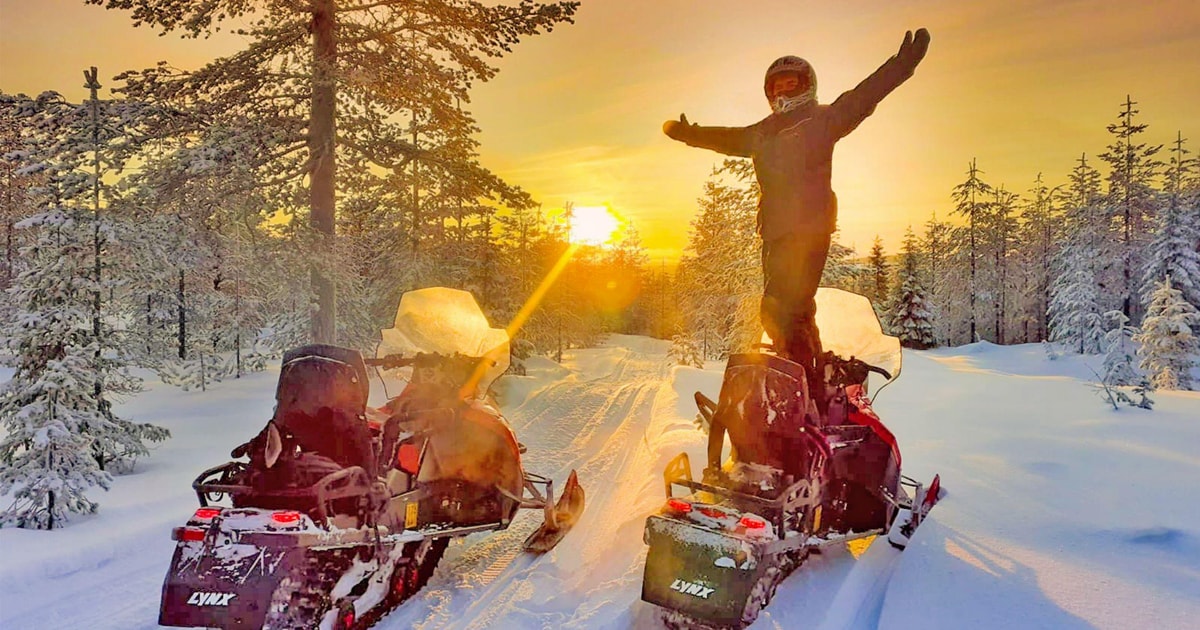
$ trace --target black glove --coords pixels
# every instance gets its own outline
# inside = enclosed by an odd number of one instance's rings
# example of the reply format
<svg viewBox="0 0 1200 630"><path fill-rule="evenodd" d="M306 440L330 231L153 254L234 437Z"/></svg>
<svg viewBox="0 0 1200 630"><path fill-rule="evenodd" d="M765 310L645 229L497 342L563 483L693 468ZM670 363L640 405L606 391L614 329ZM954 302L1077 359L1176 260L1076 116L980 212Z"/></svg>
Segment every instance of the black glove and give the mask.
<svg viewBox="0 0 1200 630"><path fill-rule="evenodd" d="M927 53L930 40L930 35L926 28L919 28L914 35L912 31L906 32L905 38L897 54L897 57L912 67L917 66Z"/></svg>
<svg viewBox="0 0 1200 630"><path fill-rule="evenodd" d="M675 140L682 140L690 124L686 118L686 115L681 114L679 120L669 120L664 123L662 127L664 133L669 137Z"/></svg>

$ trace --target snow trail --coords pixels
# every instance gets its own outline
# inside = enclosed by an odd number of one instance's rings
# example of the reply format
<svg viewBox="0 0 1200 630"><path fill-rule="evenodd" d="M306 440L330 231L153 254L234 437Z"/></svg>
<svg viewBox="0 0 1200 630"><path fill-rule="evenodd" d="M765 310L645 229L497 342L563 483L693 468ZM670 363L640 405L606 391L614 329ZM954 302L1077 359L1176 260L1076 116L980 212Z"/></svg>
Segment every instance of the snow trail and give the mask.
<svg viewBox="0 0 1200 630"><path fill-rule="evenodd" d="M1087 360L1072 356L1049 362L1039 346L975 345L907 354L903 378L883 392L875 406L903 448L905 473L925 481L939 471L948 493L902 554L878 540L857 558L842 547L812 557L784 583L751 630L805 628L861 630L983 628L1189 628L1200 613L1200 552L1198 462L1200 392L1158 392L1155 411L1107 409L1081 380L1090 377ZM527 450L525 465L561 484L574 467L588 496L584 517L555 550L539 558L520 552L520 545L542 516L525 510L506 532L470 536L453 543L429 585L376 626L387 629L575 628L661 630L656 609L640 601L644 520L663 504L662 470L681 451L689 453L696 473L703 461L706 437L693 426L693 390L717 396L723 365L712 361L705 370L666 365L667 342L615 335L601 348L573 351L562 366L535 357L529 376L501 379L503 408ZM96 492L102 511L54 532L0 529L0 628L155 629L161 584L172 553L170 533L197 505L189 484L199 472L228 458L230 448L256 433L270 414L277 369L220 384L207 394L185 393L155 382L119 410L126 418L163 424L175 434L131 475L118 476L110 493Z"/></svg>

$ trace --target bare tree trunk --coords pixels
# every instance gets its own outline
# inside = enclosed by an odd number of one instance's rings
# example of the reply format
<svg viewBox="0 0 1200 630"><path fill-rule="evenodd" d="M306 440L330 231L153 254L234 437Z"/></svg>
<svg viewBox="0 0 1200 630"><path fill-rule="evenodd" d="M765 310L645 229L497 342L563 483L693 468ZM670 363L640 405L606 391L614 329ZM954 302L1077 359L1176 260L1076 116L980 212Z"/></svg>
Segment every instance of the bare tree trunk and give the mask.
<svg viewBox="0 0 1200 630"><path fill-rule="evenodd" d="M180 270L178 278L177 300L178 324L178 331L177 335L178 345L178 355L181 360L186 360L187 356L186 349L186 322L185 299L185 276L184 271Z"/></svg>
<svg viewBox="0 0 1200 630"><path fill-rule="evenodd" d="M312 85L313 89L308 145L312 169L310 173L310 223L317 233L316 258L312 273L312 285L318 301L318 307L311 320L312 338L316 343L336 343L336 290L330 269L335 233L335 216L336 134L335 115L336 83L335 73L336 65L335 0L314 0L312 5L313 61Z"/></svg>
<svg viewBox="0 0 1200 630"><path fill-rule="evenodd" d="M99 341L101 332L101 252L100 229L100 156L98 110L99 104L98 91L101 86L98 82L98 70L94 66L84 72L86 81L85 85L90 91L90 118L93 146L93 214L94 280L96 284L93 294L93 306L92 321L93 335L96 342L95 358L97 374L93 387L95 396L99 402L102 390L102 386L99 376L99 367L101 356L101 345Z"/></svg>

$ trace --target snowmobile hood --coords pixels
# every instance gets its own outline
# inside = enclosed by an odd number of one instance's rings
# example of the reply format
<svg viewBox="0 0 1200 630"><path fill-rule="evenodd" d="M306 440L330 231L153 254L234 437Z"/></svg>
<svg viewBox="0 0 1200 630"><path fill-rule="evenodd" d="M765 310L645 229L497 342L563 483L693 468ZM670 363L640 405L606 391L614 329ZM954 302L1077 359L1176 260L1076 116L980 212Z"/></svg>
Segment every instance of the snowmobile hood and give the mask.
<svg viewBox="0 0 1200 630"><path fill-rule="evenodd" d="M487 359L493 363L479 383L478 393L485 392L493 380L505 372L509 364L509 338L505 329L492 327L470 292L442 287L435 287L407 292L401 297L393 327L381 331L381 343L377 351L379 358L388 354L414 355L419 352L447 355L459 354Z"/></svg>

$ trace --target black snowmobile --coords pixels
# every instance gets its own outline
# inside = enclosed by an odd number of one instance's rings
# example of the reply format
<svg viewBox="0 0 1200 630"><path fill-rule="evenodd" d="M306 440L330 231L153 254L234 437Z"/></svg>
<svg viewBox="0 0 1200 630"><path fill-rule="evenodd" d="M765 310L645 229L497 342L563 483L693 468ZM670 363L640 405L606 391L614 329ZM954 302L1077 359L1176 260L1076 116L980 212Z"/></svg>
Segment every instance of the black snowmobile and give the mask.
<svg viewBox="0 0 1200 630"><path fill-rule="evenodd" d="M709 428L707 464L700 481L694 480L687 452L670 461L663 475L668 500L658 514L648 516L643 537L648 546L641 599L664 608L663 621L669 628L742 628L752 623L783 581L815 550L886 533L891 544L901 550L942 493L937 475L927 487L900 474L900 454L895 439L872 409L866 390L868 373L880 374L888 383L899 373L899 340L884 335L867 298L842 291L822 288L818 293L819 325L827 352L822 358L823 379L810 379L802 366L768 352L734 354L728 360L718 402L697 391L695 397L701 422ZM809 390L809 382L825 388L820 406ZM721 464L726 433L732 446L730 460Z"/></svg>
<svg viewBox="0 0 1200 630"><path fill-rule="evenodd" d="M492 367L493 359L441 353L391 354L365 361L357 351L326 345L307 345L284 354L273 417L255 438L233 450L232 456L250 461L233 461L205 471L193 483L201 507L171 535L178 543L163 587L159 623L166 626L237 628L346 630L369 627L426 584L452 537L507 528L520 508L542 509L546 520L525 541L525 550L539 554L554 547L578 519L584 507L584 493L572 471L556 503L552 480L523 471L520 457L524 450L497 409L474 395L481 377ZM401 393L376 410L368 407L368 364L385 369L412 368L411 378Z"/></svg>

